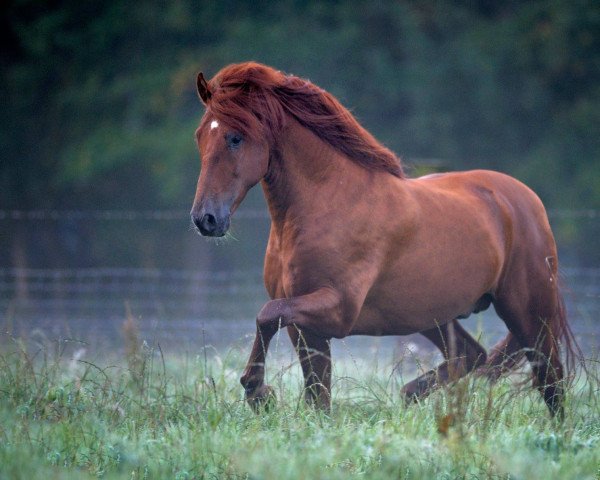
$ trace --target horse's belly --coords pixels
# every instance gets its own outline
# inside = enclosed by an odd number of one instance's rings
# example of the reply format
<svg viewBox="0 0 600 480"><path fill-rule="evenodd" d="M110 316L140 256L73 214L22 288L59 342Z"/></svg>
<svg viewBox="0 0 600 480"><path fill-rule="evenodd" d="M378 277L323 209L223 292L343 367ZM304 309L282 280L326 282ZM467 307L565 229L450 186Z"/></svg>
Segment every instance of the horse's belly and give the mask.
<svg viewBox="0 0 600 480"><path fill-rule="evenodd" d="M351 334L380 335L405 335L433 328L459 317L463 317L480 308L482 298L487 298L491 284L491 280L494 276L492 271L486 272L480 270L453 274L449 273L443 278L436 278L435 272L430 271L427 277L410 276L398 278L393 282L387 282L373 286L352 329Z"/></svg>
<svg viewBox="0 0 600 480"><path fill-rule="evenodd" d="M350 335L372 335L376 336L393 335L408 335L429 328L423 326L424 322L420 318L403 315L399 315L398 312L384 312L379 308L365 305L361 311L357 320L350 331Z"/></svg>
<svg viewBox="0 0 600 480"><path fill-rule="evenodd" d="M478 305L493 292L498 281L503 263L503 243L498 237L494 222L485 216L472 214L473 223L466 232L447 218L440 216L425 220L410 243L404 245L397 251L390 254L366 296L362 309L352 329L352 333L381 335L408 334L433 328L459 317L463 317L478 309ZM451 217L452 212L448 212L446 217Z"/></svg>
<svg viewBox="0 0 600 480"><path fill-rule="evenodd" d="M377 306L365 305L362 310L350 333L352 335L406 335L437 327L467 312L469 307L461 308L456 305L419 305L405 303L395 305Z"/></svg>

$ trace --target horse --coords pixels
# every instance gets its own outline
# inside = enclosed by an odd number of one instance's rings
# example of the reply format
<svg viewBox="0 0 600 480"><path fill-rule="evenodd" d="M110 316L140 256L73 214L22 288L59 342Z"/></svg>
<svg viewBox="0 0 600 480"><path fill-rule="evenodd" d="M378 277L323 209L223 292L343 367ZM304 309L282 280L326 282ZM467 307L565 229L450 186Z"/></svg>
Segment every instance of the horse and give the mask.
<svg viewBox="0 0 600 480"><path fill-rule="evenodd" d="M561 346L572 356L571 335L557 281L557 249L544 206L536 194L521 182L503 173L485 170L444 173L409 179L398 157L374 138L334 96L305 79L286 74L259 63L247 62L226 66L209 81L199 72L195 87L206 109L195 135L201 159L201 169L191 212L192 221L201 236L221 237L227 233L231 219L249 189L261 182L271 219L270 233L264 261L264 283L270 299L256 316L256 335L248 361L240 380L249 406L258 411L274 399L274 390L264 382L264 367L269 343L278 330L285 327L297 351L304 376L306 401L321 409L330 410L331 365L330 340L351 335L405 335L419 332L441 350L444 363L403 386L402 392L408 403L423 398L438 387L485 367L492 377L510 370L525 356L530 361L534 380L552 416L563 414L565 368L561 359ZM507 336L493 347L490 354L460 325L459 320L492 305L509 330Z"/></svg>

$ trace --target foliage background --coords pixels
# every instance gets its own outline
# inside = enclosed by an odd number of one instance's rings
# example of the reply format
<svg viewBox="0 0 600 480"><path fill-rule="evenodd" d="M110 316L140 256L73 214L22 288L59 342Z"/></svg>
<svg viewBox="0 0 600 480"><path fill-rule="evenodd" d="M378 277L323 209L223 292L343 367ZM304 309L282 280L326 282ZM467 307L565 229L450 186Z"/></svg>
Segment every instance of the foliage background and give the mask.
<svg viewBox="0 0 600 480"><path fill-rule="evenodd" d="M192 135L203 111L194 92L195 73L200 70L211 76L227 63L254 59L312 80L340 98L376 136L419 172L422 165L446 169L488 168L506 171L531 185L551 209L600 209L600 4L592 0L506 1L425 1L375 2L341 1L313 2L294 0L241 2L237 1L54 1L10 0L4 3L0 19L1 117L0 209L147 209L160 208L189 209L199 168ZM600 232L598 221L561 225L565 239L578 239L576 256L583 262L600 263L600 253L593 242Z"/></svg>

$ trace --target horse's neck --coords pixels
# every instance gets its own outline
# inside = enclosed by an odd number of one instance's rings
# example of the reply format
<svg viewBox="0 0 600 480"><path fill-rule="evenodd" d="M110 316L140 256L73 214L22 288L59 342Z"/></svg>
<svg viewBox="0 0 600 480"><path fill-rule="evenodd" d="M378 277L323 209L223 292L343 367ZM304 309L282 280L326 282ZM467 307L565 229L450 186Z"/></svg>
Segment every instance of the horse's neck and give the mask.
<svg viewBox="0 0 600 480"><path fill-rule="evenodd" d="M342 204L351 200L351 196L364 188L366 180L372 173L359 166L295 121L291 121L281 136L282 140L272 157L269 172L263 183L263 187L273 223L281 223L289 219L297 220L310 217L310 214L324 208L335 208L336 203Z"/></svg>

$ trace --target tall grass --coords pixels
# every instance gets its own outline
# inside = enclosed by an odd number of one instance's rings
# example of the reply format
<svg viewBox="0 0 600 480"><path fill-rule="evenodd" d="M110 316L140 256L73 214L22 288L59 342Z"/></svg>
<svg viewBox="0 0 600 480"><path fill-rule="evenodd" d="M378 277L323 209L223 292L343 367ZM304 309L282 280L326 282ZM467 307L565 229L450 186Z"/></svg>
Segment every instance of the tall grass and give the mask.
<svg viewBox="0 0 600 480"><path fill-rule="evenodd" d="M354 361L335 363L332 410L329 415L304 406L300 368L294 364L268 373L278 396L277 408L257 416L245 405L238 379L244 360L233 351L225 356L181 353L169 354L140 340L134 324L125 325L123 354L90 359L82 348L70 348L67 355L64 343L52 342L33 345L9 338L0 355L0 479L139 478L210 479L290 478L457 479L554 479L600 479L600 384L596 378L578 378L569 395L564 423L551 420L539 393L508 378L494 385L472 377L457 382L417 405L407 407L398 393L402 382L393 366L362 365ZM598 373L598 362L589 361L590 371Z"/></svg>

